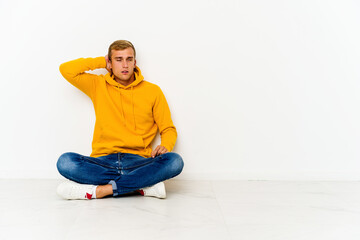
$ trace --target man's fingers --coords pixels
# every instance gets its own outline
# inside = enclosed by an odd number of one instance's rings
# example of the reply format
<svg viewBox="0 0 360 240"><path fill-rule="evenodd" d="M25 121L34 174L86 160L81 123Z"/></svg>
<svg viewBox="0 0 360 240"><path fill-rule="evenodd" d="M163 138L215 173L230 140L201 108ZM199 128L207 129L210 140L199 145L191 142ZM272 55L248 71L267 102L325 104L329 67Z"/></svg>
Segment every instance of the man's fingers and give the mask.
<svg viewBox="0 0 360 240"><path fill-rule="evenodd" d="M161 146L160 153L161 154L167 153L169 151L163 146Z"/></svg>
<svg viewBox="0 0 360 240"><path fill-rule="evenodd" d="M110 63L110 59L109 61L108 55L105 56L106 64L106 70L109 72L111 72Z"/></svg>
<svg viewBox="0 0 360 240"><path fill-rule="evenodd" d="M164 146L158 145L155 149L151 154L152 157L156 157L155 156L163 154L168 152L168 151Z"/></svg>
<svg viewBox="0 0 360 240"><path fill-rule="evenodd" d="M151 154L152 157L155 157L156 153L156 150L153 150Z"/></svg>
<svg viewBox="0 0 360 240"><path fill-rule="evenodd" d="M152 157L155 157L156 156L159 149L159 147L158 145L152 153Z"/></svg>

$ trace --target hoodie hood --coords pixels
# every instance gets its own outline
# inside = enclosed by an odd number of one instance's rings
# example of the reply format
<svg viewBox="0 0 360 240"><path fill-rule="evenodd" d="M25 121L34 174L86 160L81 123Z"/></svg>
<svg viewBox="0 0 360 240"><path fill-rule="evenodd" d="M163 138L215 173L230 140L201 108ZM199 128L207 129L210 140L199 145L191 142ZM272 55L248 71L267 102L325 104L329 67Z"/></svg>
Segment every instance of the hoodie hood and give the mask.
<svg viewBox="0 0 360 240"><path fill-rule="evenodd" d="M139 67L135 66L134 72L135 76L135 80L130 84L126 86L123 85L115 81L114 77L109 73L108 73L104 76L107 82L108 83L113 86L121 90L119 92L120 103L121 109L120 109L125 127L127 127L127 125L124 113L123 104L122 90L128 90L128 88L131 92L131 101L133 117L134 125L134 129L136 132L136 123L134 105L134 96L133 98L134 92L134 87L141 83L144 79L144 78Z"/></svg>
<svg viewBox="0 0 360 240"><path fill-rule="evenodd" d="M126 86L123 85L115 81L114 77L109 73L106 74L105 77L106 80L109 84L119 88L125 89L130 88L137 85L144 80L144 78L139 67L137 66L135 66L134 75L135 73L135 81L130 84Z"/></svg>

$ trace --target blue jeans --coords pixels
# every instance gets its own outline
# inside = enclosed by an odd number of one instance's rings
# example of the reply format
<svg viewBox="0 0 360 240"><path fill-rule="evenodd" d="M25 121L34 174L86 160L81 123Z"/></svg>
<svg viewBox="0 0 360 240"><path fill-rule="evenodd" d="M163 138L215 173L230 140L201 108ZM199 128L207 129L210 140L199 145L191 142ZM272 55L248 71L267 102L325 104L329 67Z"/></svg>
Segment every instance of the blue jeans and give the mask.
<svg viewBox="0 0 360 240"><path fill-rule="evenodd" d="M57 162L57 167L60 174L66 178L76 182L84 184L101 185L111 184L113 189L113 196L117 196L123 194L133 192L139 189L153 185L157 183L174 177L180 174L184 165L182 158L178 153L170 152L159 155L154 158L146 158L135 154L125 153L116 153L95 158L82 155L72 152L68 152L61 155Z"/></svg>

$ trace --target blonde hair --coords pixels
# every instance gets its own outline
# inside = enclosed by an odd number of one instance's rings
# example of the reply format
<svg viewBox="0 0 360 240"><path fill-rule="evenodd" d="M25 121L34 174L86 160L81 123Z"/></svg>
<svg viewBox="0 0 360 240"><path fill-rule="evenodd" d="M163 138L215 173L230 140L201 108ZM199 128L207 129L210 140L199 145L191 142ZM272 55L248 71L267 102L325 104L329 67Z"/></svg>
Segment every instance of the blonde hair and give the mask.
<svg viewBox="0 0 360 240"><path fill-rule="evenodd" d="M124 40L118 40L114 42L109 46L108 53L108 57L111 62L112 50L123 50L130 47L131 48L133 49L134 53L134 58L136 58L136 53L135 49L133 45L130 41Z"/></svg>

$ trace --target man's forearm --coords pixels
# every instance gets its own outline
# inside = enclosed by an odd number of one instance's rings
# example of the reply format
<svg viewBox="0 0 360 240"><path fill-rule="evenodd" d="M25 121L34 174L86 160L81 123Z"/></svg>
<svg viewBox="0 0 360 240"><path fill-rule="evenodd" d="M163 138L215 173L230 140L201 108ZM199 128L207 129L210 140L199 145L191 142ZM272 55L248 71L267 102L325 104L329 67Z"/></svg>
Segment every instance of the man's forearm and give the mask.
<svg viewBox="0 0 360 240"><path fill-rule="evenodd" d="M85 71L98 69L99 68L105 68L106 64L105 57L98 57L96 58L81 58L64 63L60 65L60 71L63 76L66 80L86 94L91 98L93 97L96 82L98 81L99 77L98 75L87 73Z"/></svg>
<svg viewBox="0 0 360 240"><path fill-rule="evenodd" d="M172 151L175 145L177 138L177 132L175 127L173 126L168 128L159 134L161 134L161 145L163 146L170 152Z"/></svg>
<svg viewBox="0 0 360 240"><path fill-rule="evenodd" d="M70 80L77 77L80 74L84 73L85 71L98 69L99 68L106 68L106 64L105 57L98 57L96 58L81 58L67 62L64 63L60 65L59 69L61 73L64 77L65 79Z"/></svg>

